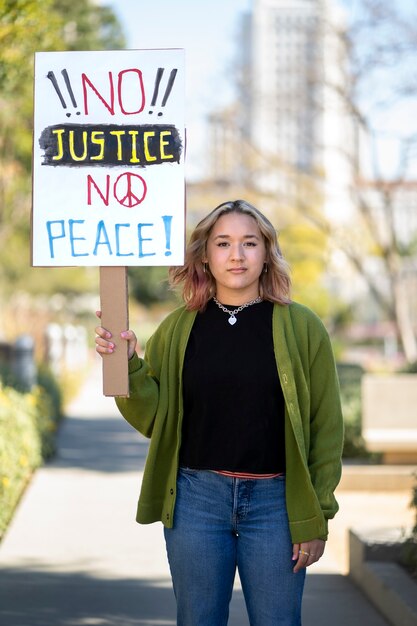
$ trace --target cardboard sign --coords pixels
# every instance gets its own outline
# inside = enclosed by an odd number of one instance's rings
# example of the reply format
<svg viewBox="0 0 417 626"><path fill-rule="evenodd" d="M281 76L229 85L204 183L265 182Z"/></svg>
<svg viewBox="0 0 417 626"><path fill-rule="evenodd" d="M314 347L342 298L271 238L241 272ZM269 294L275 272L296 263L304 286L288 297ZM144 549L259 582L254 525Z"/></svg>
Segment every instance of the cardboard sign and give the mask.
<svg viewBox="0 0 417 626"><path fill-rule="evenodd" d="M128 343L120 337L120 332L129 327L127 267L108 267L100 266L100 297L102 314L101 319L101 325L112 333L112 340L116 347L115 353L109 355L105 355L102 360L103 374L103 395L108 396L129 396L128 357Z"/></svg>
<svg viewBox="0 0 417 626"><path fill-rule="evenodd" d="M35 99L32 234L32 262L34 266L97 266L182 265L184 253L184 160L185 144L184 121L184 54L181 49L89 52L44 52L35 54Z"/></svg>

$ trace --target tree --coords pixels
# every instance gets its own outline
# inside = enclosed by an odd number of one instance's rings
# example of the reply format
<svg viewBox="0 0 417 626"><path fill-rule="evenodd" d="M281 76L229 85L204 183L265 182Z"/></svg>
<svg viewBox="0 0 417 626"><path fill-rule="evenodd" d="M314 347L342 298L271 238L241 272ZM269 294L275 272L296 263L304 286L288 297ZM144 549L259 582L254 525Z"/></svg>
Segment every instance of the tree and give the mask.
<svg viewBox="0 0 417 626"><path fill-rule="evenodd" d="M417 111L417 84L415 68L415 56L417 52L417 30L415 23L416 10L385 0L361 0L359 14L346 30L340 28L337 33L346 60L343 83L329 85L338 95L354 122L357 141L356 152L345 152L344 158L349 160L352 172L351 191L355 212L351 224L338 233L327 223L326 227L333 234L349 260L368 286L369 290L384 316L394 324L407 361L411 363L417 360L417 322L416 295L417 243L417 220L413 217L417 201L416 160L417 124L415 118ZM358 237L358 225L363 235Z"/></svg>
<svg viewBox="0 0 417 626"><path fill-rule="evenodd" d="M91 283L83 269L72 270L73 279L68 282L66 270L56 270L51 286L42 269L30 269L29 262L31 176L33 99L33 56L35 51L114 49L123 47L124 41L120 26L112 10L88 0L0 0L0 274L3 294L20 288L30 291L47 292L49 288L73 291L77 286L82 289ZM56 278L62 276L61 284Z"/></svg>
<svg viewBox="0 0 417 626"><path fill-rule="evenodd" d="M241 116L230 122L240 127L239 168L251 190L257 192L262 202L274 203L279 211L291 207L297 210L299 219L307 220L326 235L334 250L343 254L367 288L383 319L392 322L407 361L417 361L417 213L415 209L417 202L417 79L415 69L417 46L416 9L409 3L393 3L388 0L357 0L355 13L341 19L328 12L328 3L317 23L317 30L309 34L320 43L301 69L297 66L308 51L306 46L303 56L289 55L291 67L280 66L280 80L285 70L291 79L265 93L255 93L252 83L256 75L247 64L237 72ZM311 103L310 124L320 117L324 126L333 118L333 133L339 128L345 131L346 141L335 141L330 151L325 142L333 141L330 130L315 133L300 123L298 127L299 146L309 148L313 137L317 153L332 155L307 167L276 147L268 151L268 145L275 146L266 133L262 133L260 149L256 137L246 132L254 106L270 97L270 110L279 110L288 122L288 133L302 114L303 101ZM330 171L338 168L345 170L345 194L330 205L328 199ZM383 167L381 155L396 156L396 166ZM288 57L283 52L280 63Z"/></svg>

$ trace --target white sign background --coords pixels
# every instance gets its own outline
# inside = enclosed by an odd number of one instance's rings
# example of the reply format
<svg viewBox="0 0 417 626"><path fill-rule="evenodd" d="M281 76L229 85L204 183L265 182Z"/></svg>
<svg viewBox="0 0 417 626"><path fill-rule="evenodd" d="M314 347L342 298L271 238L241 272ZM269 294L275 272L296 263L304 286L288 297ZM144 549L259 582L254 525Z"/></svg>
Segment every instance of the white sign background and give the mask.
<svg viewBox="0 0 417 626"><path fill-rule="evenodd" d="M35 93L32 233L32 265L37 266L93 266L182 265L184 260L185 215L184 176L185 135L184 128L184 51L176 49L88 52L44 52L35 54ZM158 129L155 143L149 143L143 135L132 136L132 128ZM112 130L113 164L102 158L105 142L110 145L106 128ZM174 160L168 141L173 133L164 127L173 128L180 147ZM53 140L49 145L49 158L42 139L46 128ZM60 159L60 149L65 141L67 161ZM70 151L70 128L76 138ZM121 134L123 125L126 129L122 144ZM155 163L157 153L161 162Z"/></svg>

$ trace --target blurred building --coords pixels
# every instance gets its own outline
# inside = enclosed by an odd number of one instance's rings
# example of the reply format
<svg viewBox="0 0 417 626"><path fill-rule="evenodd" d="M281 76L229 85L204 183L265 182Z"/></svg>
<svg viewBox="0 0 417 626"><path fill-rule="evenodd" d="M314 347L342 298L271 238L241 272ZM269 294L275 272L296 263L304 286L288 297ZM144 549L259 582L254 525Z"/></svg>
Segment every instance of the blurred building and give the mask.
<svg viewBox="0 0 417 626"><path fill-rule="evenodd" d="M385 340L385 353L394 352L394 340L400 326L402 336L409 335L410 353L417 352L416 332L417 326L417 184L403 176L381 178L371 166L375 161L375 140L356 116L354 90L355 74L349 64L347 20L338 0L253 0L253 10L242 19L241 31L236 41L238 97L234 106L214 114L210 118L211 138L212 180L218 183L241 186L247 195L262 203L262 209L273 212L279 210L279 228L302 215L329 234L328 264L325 279L329 292L345 303L350 303L353 317L378 330L378 337ZM386 331L386 321L391 323L390 332Z"/></svg>
<svg viewBox="0 0 417 626"><path fill-rule="evenodd" d="M211 118L212 175L215 180L226 178L235 182L240 180L264 193L274 194L279 201L296 204L300 197L300 176L310 176L320 189L324 211L335 220L350 213L349 188L355 165L353 126L340 92L345 88L343 33L343 18L330 0L254 0L253 12L244 17L237 45L239 57L237 68L239 96L235 109L216 113Z"/></svg>
<svg viewBox="0 0 417 626"><path fill-rule="evenodd" d="M251 28L251 55L249 71L248 100L249 105L246 111L245 129L252 145L273 163L275 158L304 172L310 172L320 167L323 124L323 69L324 47L321 3L317 0L255 0ZM274 189L282 174L277 167L261 176L262 183Z"/></svg>

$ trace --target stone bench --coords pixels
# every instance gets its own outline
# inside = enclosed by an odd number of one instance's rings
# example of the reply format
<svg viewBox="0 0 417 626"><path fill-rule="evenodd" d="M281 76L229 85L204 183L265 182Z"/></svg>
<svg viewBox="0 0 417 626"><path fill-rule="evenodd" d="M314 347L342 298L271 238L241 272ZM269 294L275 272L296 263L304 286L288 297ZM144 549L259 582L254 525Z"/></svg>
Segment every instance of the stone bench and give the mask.
<svg viewBox="0 0 417 626"><path fill-rule="evenodd" d="M362 380L362 435L368 451L382 453L384 462L389 463L405 463L412 464L417 463L417 374L402 374L386 375L365 374Z"/></svg>

